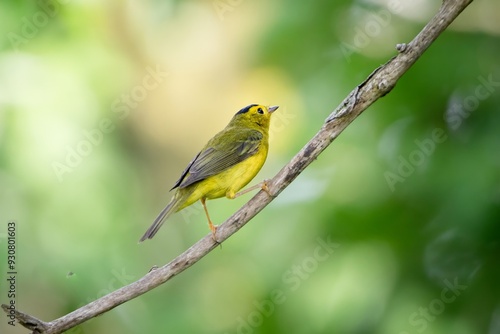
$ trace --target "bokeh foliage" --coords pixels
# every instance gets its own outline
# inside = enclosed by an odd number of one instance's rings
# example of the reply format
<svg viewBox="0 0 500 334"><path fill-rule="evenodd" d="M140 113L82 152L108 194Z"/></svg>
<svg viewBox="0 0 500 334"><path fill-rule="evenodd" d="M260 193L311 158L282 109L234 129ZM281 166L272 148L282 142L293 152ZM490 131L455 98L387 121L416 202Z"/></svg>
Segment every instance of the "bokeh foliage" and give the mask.
<svg viewBox="0 0 500 334"><path fill-rule="evenodd" d="M273 120L270 157L257 179L270 178L301 148L351 89L396 53L394 45L411 40L436 11L438 3L431 1L229 1L39 1L1 1L0 8L0 172L1 255L6 252L6 222L17 221L18 274L16 303L19 309L49 321L141 277L154 265L163 265L208 232L204 215L198 203L173 217L153 240L137 245L137 240L169 199L168 189L204 142L225 125L235 111L252 102L281 105ZM500 333L500 131L500 25L500 5L494 0L476 0L398 83L394 90L364 113L297 180L247 226L188 271L159 288L71 331L82 333ZM231 201L222 199L208 203L213 220L220 223L249 199L244 197ZM11 327L2 316L1 333L25 333L20 326ZM8 301L2 281L1 302ZM7 264L2 259L0 268L4 276Z"/></svg>

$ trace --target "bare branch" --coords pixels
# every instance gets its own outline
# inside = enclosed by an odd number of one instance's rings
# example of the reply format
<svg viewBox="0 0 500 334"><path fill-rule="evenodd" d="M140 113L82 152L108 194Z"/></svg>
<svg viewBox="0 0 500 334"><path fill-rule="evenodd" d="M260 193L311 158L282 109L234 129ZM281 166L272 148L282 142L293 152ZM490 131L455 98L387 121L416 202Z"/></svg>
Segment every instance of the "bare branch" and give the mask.
<svg viewBox="0 0 500 334"><path fill-rule="evenodd" d="M318 132L297 154L268 184L270 191L275 196L270 196L262 190L218 228L217 235L219 242L223 242L242 227L273 200L278 195L313 161L318 157L321 153L352 121L377 100L391 91L402 76L428 48L431 44L473 0L444 0L440 10L414 39L409 44L398 44L397 49L399 54L371 73L366 80L356 87L332 113L325 121L322 127ZM212 250L218 246L209 234L169 263L150 272L137 281L108 294L62 317L49 322L44 322L22 312L9 310L6 305L1 305L5 312L15 317L22 325L35 333L52 334L61 333L86 321L110 310L157 287L185 270L197 262Z"/></svg>

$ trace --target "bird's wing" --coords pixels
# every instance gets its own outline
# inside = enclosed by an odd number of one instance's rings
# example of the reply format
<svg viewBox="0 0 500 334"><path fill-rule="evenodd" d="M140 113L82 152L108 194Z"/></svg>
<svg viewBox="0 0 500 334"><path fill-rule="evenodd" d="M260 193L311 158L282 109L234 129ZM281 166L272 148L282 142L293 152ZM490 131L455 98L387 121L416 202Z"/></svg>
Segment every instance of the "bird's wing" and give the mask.
<svg viewBox="0 0 500 334"><path fill-rule="evenodd" d="M239 130L236 135L228 141L221 138L225 134L216 135L207 145L189 164L183 172L181 176L172 189L179 187L184 188L194 183L221 172L248 158L256 153L263 137L262 133L256 130L247 129Z"/></svg>
<svg viewBox="0 0 500 334"><path fill-rule="evenodd" d="M188 174L189 170L193 164L200 155L203 152L199 152L189 163L182 173L181 174L181 175L174 185L170 190L172 190L178 187L183 181L187 174Z"/></svg>

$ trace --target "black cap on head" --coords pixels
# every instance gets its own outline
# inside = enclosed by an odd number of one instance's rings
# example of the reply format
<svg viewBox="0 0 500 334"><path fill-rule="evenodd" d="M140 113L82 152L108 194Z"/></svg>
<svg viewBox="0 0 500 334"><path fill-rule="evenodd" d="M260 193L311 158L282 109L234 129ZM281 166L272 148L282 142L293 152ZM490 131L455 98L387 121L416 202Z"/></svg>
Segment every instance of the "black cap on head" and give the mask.
<svg viewBox="0 0 500 334"><path fill-rule="evenodd" d="M257 104L251 104L243 108L236 113L236 115L239 114L243 114L247 112L248 112L251 107L257 106Z"/></svg>

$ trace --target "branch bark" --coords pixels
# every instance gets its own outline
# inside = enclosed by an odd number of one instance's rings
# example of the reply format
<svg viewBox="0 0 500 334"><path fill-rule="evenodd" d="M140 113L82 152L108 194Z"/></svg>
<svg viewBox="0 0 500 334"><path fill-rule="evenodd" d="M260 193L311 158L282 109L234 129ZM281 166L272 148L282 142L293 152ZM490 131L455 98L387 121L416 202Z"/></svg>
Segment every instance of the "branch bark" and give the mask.
<svg viewBox="0 0 500 334"><path fill-rule="evenodd" d="M428 48L432 43L473 0L444 0L438 12L415 38L409 44L398 44L397 48L399 53L385 64L374 70L362 83L358 85L328 117L322 127L317 133L268 184L272 197L261 191L222 224L218 227L217 236L221 243L241 228L283 191L302 171L324 151L329 145L352 121L377 100L391 91L402 76ZM21 325L29 329L34 333L52 334L61 333L110 310L157 287L190 267L211 251L218 246L209 234L169 263L150 272L137 281L108 294L68 314L49 322L42 321L30 315L14 310L10 310L7 305L1 305L5 312L14 315Z"/></svg>

